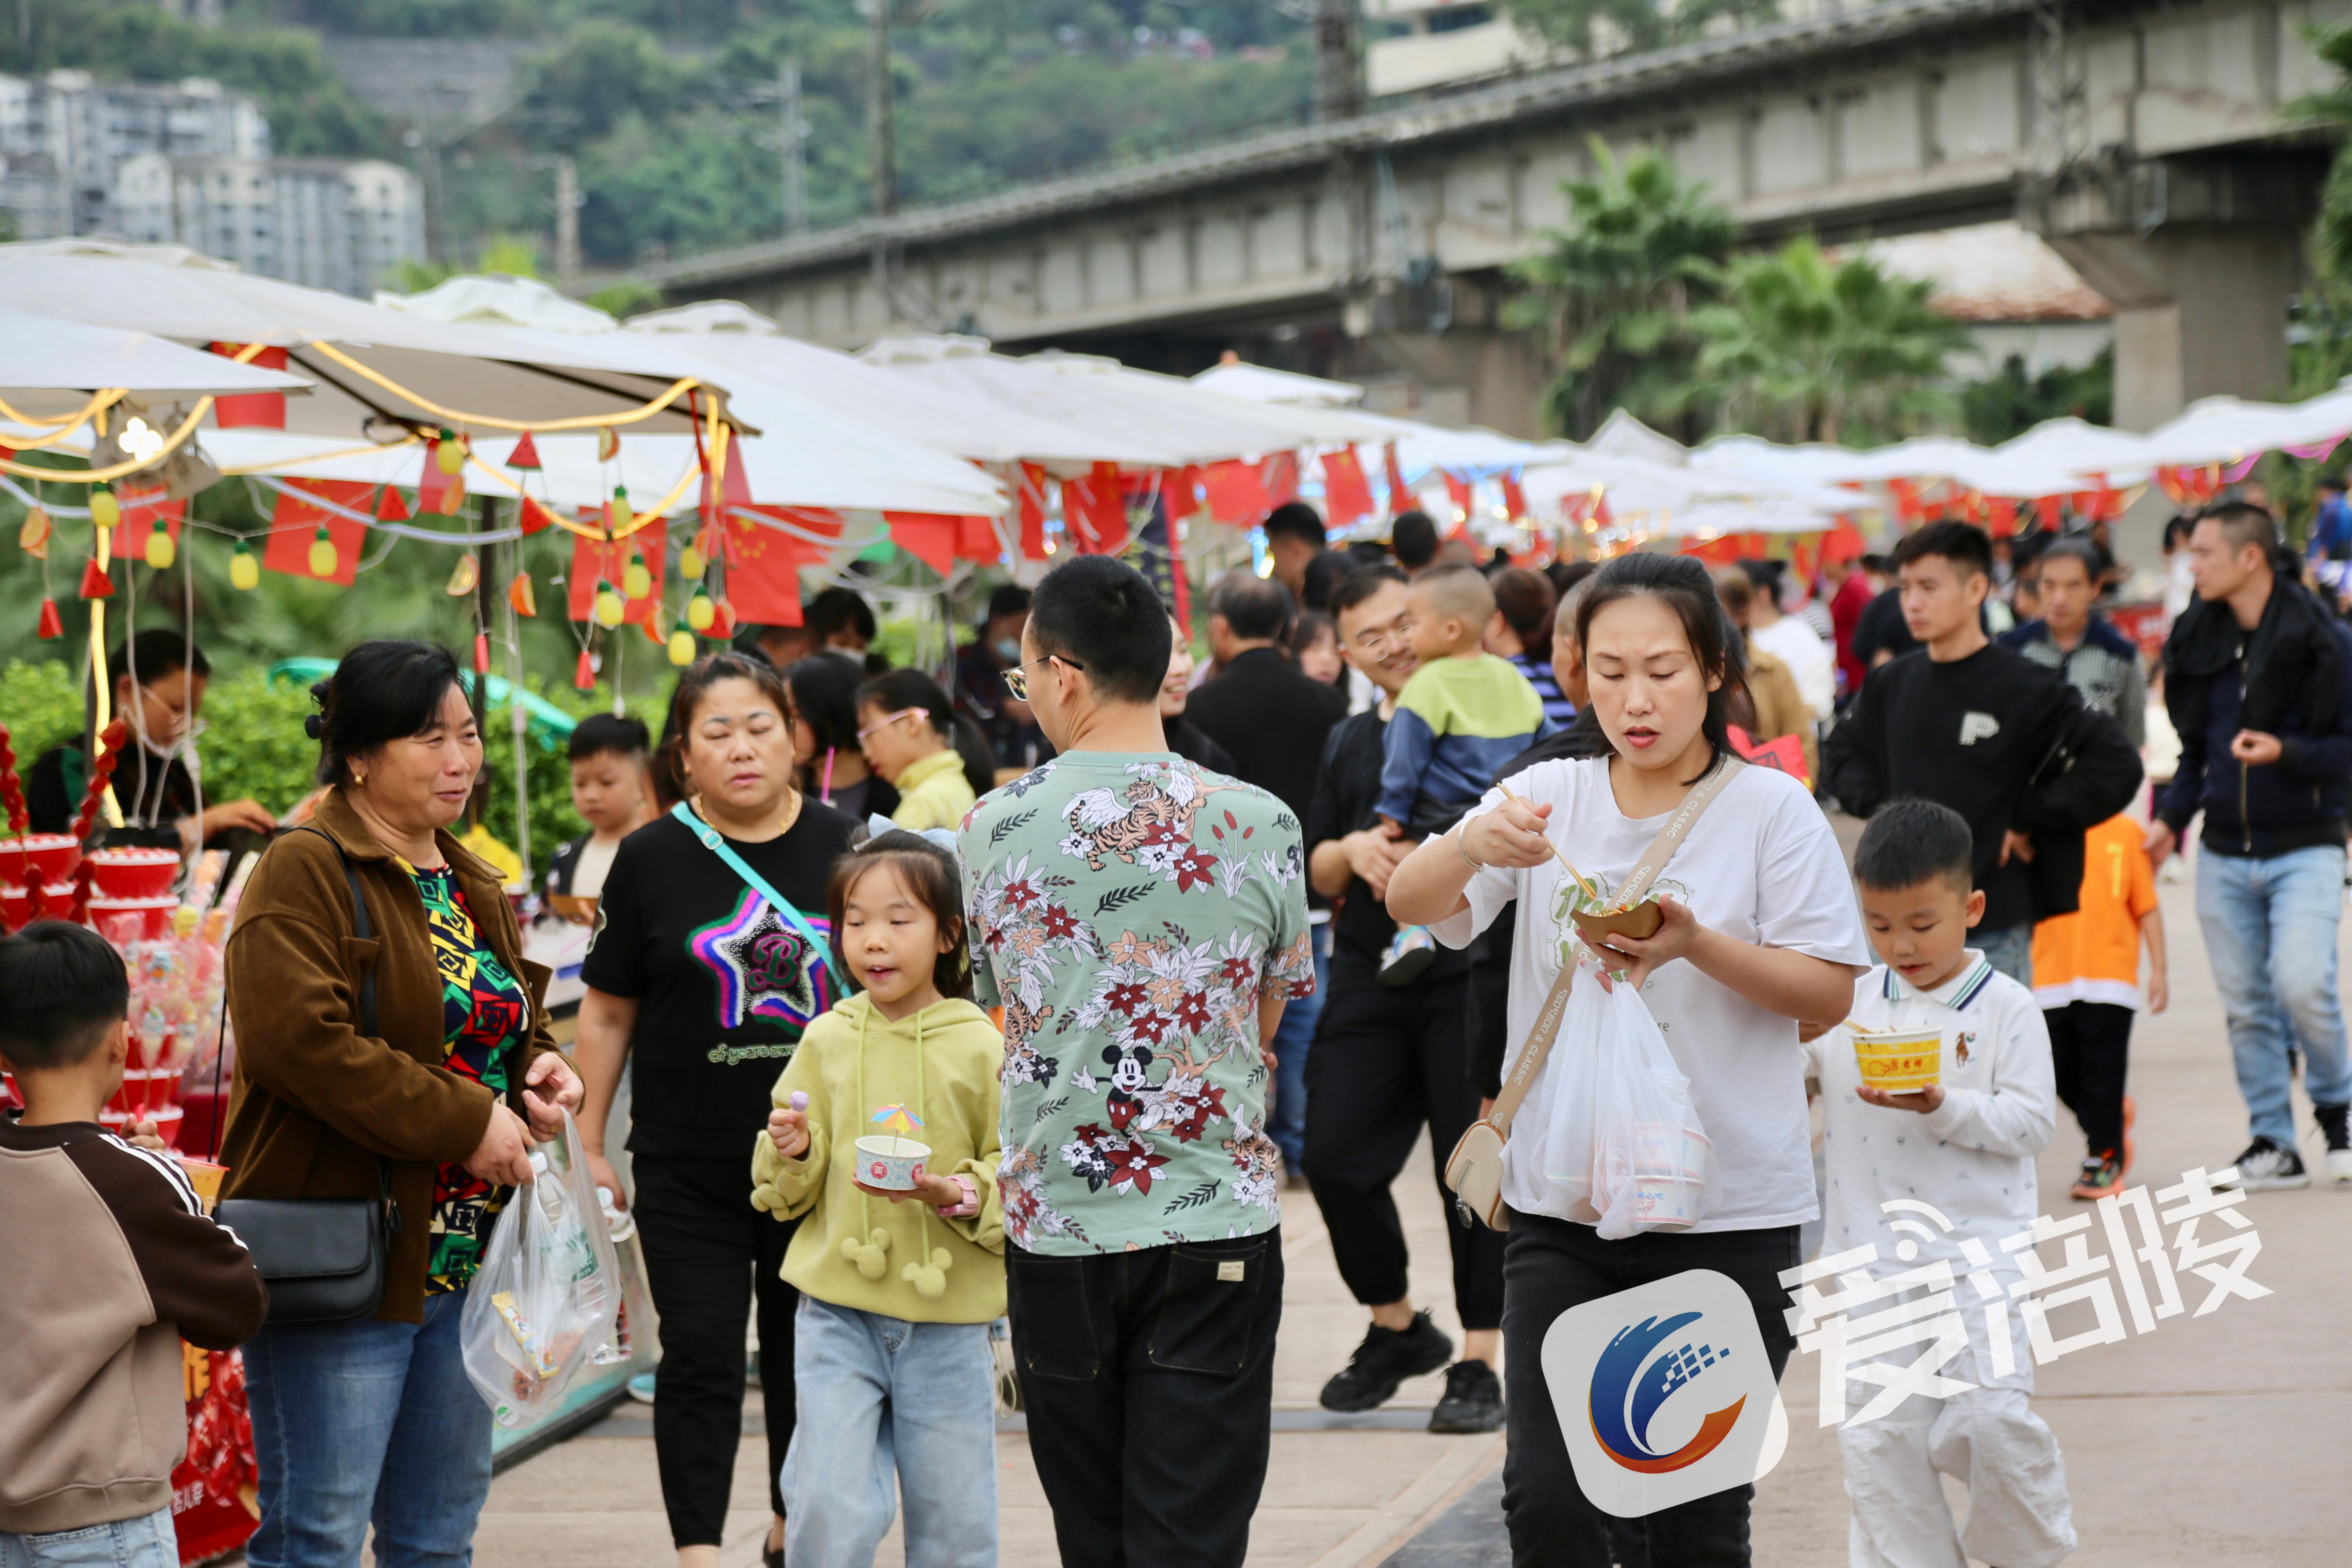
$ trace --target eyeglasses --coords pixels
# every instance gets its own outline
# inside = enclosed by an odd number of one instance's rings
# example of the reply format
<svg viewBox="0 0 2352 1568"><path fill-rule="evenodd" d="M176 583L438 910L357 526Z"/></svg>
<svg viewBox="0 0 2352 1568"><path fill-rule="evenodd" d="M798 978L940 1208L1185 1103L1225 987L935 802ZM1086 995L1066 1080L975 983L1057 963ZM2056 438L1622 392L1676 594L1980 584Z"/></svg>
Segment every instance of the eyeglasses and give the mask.
<svg viewBox="0 0 2352 1568"><path fill-rule="evenodd" d="M1027 701L1029 698L1028 680L1025 671L1033 665L1057 660L1071 668L1083 672L1087 667L1077 661L1060 655L1050 655L1013 667L1003 672L1004 682L1010 694L1017 700Z"/></svg>
<svg viewBox="0 0 2352 1568"><path fill-rule="evenodd" d="M907 717L926 712L924 709L918 707L911 707L889 714L858 730L856 736L857 742L862 745L869 737Z"/></svg>
<svg viewBox="0 0 2352 1568"><path fill-rule="evenodd" d="M1385 629L1367 629L1355 637L1353 645L1357 650L1370 656L1375 656L1391 645L1401 647L1406 646L1412 627L1409 618L1401 618Z"/></svg>

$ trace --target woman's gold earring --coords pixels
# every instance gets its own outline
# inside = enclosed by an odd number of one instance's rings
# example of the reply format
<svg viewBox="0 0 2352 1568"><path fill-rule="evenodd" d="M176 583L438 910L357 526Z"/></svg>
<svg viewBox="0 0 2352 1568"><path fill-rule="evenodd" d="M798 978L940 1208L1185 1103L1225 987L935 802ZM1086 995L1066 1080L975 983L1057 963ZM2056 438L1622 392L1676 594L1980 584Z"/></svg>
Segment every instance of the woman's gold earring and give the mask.
<svg viewBox="0 0 2352 1568"><path fill-rule="evenodd" d="M364 787L364 773L361 770L354 768L352 772L352 781L354 787Z"/></svg>

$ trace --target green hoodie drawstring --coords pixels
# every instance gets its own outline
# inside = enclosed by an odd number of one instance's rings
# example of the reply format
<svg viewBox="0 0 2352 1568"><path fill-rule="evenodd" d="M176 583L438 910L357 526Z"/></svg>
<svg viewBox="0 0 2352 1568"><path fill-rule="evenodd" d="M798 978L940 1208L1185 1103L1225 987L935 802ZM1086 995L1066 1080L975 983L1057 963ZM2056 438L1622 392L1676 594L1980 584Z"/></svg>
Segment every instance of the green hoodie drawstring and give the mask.
<svg viewBox="0 0 2352 1568"><path fill-rule="evenodd" d="M939 1300L945 1292L945 1270L952 1266L952 1256L945 1247L932 1248L928 1230L929 1204L918 1202L921 1246L919 1259L904 1264L900 1275L926 1300ZM869 1196L860 1188L862 1241L858 1236L844 1237L840 1248L845 1258L853 1262L866 1280L881 1279L891 1238L887 1228L872 1225ZM923 1034L925 1008L915 1016L918 1089L917 1119L928 1129ZM867 1007L860 1012L858 1038L857 1105L866 1105L865 1078L866 1026L875 1009L869 997ZM856 1166L856 1138L852 1136L853 1171Z"/></svg>

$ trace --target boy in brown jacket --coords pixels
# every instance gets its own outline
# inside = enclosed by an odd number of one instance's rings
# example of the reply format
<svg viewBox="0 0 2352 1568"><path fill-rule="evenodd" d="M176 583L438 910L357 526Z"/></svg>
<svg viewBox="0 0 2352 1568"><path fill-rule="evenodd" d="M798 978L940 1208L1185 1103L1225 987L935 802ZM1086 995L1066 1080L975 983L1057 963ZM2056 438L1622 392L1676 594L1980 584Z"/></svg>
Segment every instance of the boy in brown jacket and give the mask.
<svg viewBox="0 0 2352 1568"><path fill-rule="evenodd" d="M121 1083L127 1055L128 979L121 957L91 931L59 921L40 921L0 941L0 1059L13 1074L26 1109L0 1124L0 1556L6 1568L56 1568L102 1562L121 1568L178 1568L170 1477L186 1449L181 1338L205 1349L231 1349L261 1328L268 1297L248 1252L234 1233L207 1216L186 1176L170 1155L135 1147L102 1130L100 1113Z"/></svg>

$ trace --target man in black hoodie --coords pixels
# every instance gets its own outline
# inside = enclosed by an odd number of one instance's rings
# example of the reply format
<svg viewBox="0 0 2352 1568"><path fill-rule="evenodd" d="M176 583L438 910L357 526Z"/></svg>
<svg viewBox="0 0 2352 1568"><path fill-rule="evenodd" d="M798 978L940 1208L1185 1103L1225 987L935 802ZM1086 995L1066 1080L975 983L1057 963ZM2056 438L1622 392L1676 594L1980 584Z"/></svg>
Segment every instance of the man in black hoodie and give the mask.
<svg viewBox="0 0 2352 1568"><path fill-rule="evenodd" d="M2173 781L2159 795L2147 846L2158 865L2176 848L2200 811L2204 818L2197 875L2198 914L2225 1011L2238 1079L2250 1112L2252 1142L2235 1163L2246 1188L2304 1187L2310 1179L2294 1144L2291 1089L2294 1051L2304 1053L2305 1087L2326 1141L2326 1177L2352 1184L2352 1138L2347 1135L2352 1078L2337 989L2337 928L2343 906L2347 779L2352 779L2352 633L2275 563L2281 557L2274 519L2260 506L2233 501L2210 509L2196 521L2188 542L2198 598L2177 620L2165 647L2165 696L2182 749Z"/></svg>
<svg viewBox="0 0 2352 1568"><path fill-rule="evenodd" d="M1891 798L1921 797L1952 807L1969 821L1975 843L1974 881L1988 901L1972 942L1996 968L2032 986L2031 936L2034 921L2077 909L2084 865L2084 832L2127 806L2142 777L2137 753L2113 720L2087 708L2063 674L1988 641L1979 616L1990 579L1990 542L1982 529L1948 521L1931 524L1905 539L1894 555L1906 627L1923 647L1871 672L1856 702L1823 748L1824 782L1849 812L1865 818Z"/></svg>

